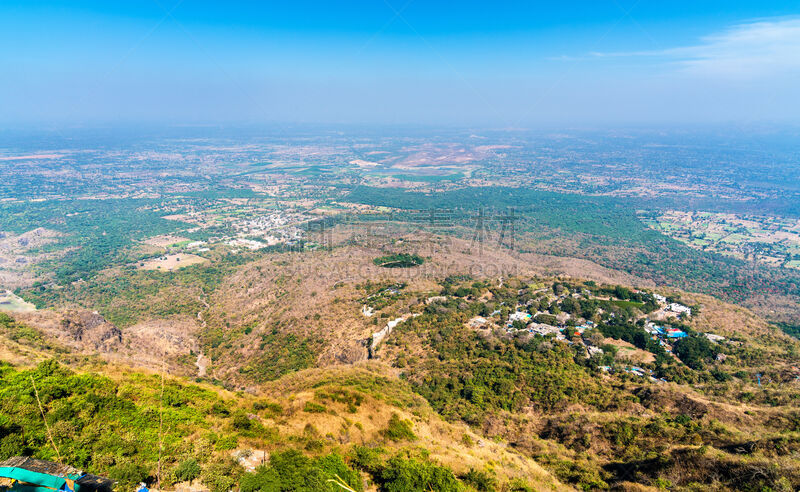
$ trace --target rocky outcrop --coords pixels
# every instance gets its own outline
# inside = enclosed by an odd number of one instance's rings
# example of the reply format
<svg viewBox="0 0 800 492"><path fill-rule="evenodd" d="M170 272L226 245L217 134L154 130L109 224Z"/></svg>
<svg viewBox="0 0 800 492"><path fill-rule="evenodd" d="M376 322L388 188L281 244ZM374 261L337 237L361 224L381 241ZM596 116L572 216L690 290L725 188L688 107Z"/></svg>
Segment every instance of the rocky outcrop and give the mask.
<svg viewBox="0 0 800 492"><path fill-rule="evenodd" d="M14 318L39 330L47 337L55 340L79 353L103 354L107 359L140 367L146 367L157 370L166 369L174 374L194 375L198 373L191 362L201 352L196 335L197 327L195 321L188 317L147 321L121 330L97 312L78 309L72 309L62 312L46 309L30 312L15 312ZM211 362L201 354L197 359L200 377L204 376L206 367Z"/></svg>
<svg viewBox="0 0 800 492"><path fill-rule="evenodd" d="M103 316L96 312L78 310L66 312L60 323L61 331L59 338L69 342L76 342L83 347L89 347L102 352L109 352L118 349L122 342L122 332L114 325L108 322Z"/></svg>

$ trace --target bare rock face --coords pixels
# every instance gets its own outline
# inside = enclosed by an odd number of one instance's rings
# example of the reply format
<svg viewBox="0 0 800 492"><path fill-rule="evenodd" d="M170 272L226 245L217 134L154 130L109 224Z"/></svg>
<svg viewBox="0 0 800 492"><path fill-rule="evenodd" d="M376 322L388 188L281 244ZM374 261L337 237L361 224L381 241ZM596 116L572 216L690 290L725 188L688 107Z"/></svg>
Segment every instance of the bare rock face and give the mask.
<svg viewBox="0 0 800 492"><path fill-rule="evenodd" d="M195 320L189 317L149 320L127 328L123 331L108 321L100 313L78 308L60 312L48 309L14 313L14 319L40 330L42 334L77 353L102 355L106 360L138 367L144 367L155 370L164 370L186 376L205 376L210 360L202 354L196 334L197 328Z"/></svg>
<svg viewBox="0 0 800 492"><path fill-rule="evenodd" d="M334 357L337 363L351 364L368 359L368 352L364 342L360 343L357 341L351 341L338 348Z"/></svg>
<svg viewBox="0 0 800 492"><path fill-rule="evenodd" d="M65 338L71 342L77 342L80 346L97 350L103 352L108 352L116 350L122 342L122 332L116 327L96 312L84 311L67 311L60 323L61 331L60 338Z"/></svg>
<svg viewBox="0 0 800 492"><path fill-rule="evenodd" d="M368 343L363 340L348 340L344 339L329 344L320 355L317 361L318 365L323 366L339 364L352 364L369 359L369 354Z"/></svg>
<svg viewBox="0 0 800 492"><path fill-rule="evenodd" d="M132 349L139 354L138 357L151 356L158 360L168 357L172 357L199 351L199 346L195 333L197 328L193 320L189 318L149 320L125 329L126 340Z"/></svg>

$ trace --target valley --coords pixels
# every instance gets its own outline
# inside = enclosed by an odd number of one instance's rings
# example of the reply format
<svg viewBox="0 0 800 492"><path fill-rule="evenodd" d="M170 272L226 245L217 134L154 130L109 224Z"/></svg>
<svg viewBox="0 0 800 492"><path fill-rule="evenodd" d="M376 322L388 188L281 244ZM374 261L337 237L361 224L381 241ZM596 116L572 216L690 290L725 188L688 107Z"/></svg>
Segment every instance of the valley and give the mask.
<svg viewBox="0 0 800 492"><path fill-rule="evenodd" d="M28 166L36 185L14 170L15 190L28 185L28 197L12 193L0 205L0 397L0 458L24 454L52 460L60 453L72 464L132 487L141 481L159 489L222 492L267 490L276 483L294 490L437 490L470 491L580 490L791 490L800 484L798 416L800 275L791 262L794 210L774 194L728 193L723 201L710 199L724 188L684 189L677 175L666 188L654 186L643 163L637 179L647 194L628 187L615 163L594 174L607 188L554 179L538 152L525 154L505 136L478 144L449 133L422 144L420 137L297 137L292 145L257 139L248 145L196 140L100 149L78 155L67 151L25 154L0 163ZM137 171L109 168L105 179L97 167L112 155ZM41 413L32 392L33 379L43 401ZM67 160L74 171L52 175ZM539 171L510 163L523 158Z"/></svg>

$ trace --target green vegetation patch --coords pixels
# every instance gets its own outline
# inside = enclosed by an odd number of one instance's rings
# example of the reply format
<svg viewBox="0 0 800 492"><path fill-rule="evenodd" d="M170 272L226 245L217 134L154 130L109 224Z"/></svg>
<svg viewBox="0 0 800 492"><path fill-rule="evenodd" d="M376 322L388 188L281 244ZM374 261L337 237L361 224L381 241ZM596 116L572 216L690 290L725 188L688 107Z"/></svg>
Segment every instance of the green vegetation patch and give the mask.
<svg viewBox="0 0 800 492"><path fill-rule="evenodd" d="M424 264L424 258L415 254L401 253L383 256L373 259L373 263L378 266L386 268L408 268L418 266Z"/></svg>
<svg viewBox="0 0 800 492"><path fill-rule="evenodd" d="M796 324L780 322L773 323L787 334L792 336L796 338L800 338L800 324Z"/></svg>
<svg viewBox="0 0 800 492"><path fill-rule="evenodd" d="M389 420L387 428L382 431L382 435L387 439L393 441L412 441L416 439L416 436L413 432L411 422L400 418L398 414L393 413Z"/></svg>
<svg viewBox="0 0 800 492"><path fill-rule="evenodd" d="M58 288L39 284L21 292L24 297L39 307L75 304L98 310L107 320L121 328L133 325L142 320L152 318L168 318L179 314L193 317L205 307L200 298L213 291L235 266L235 259L228 258L216 264L208 265L193 265L171 272L140 270L132 266L123 267L118 271L96 276L87 281Z"/></svg>
<svg viewBox="0 0 800 492"><path fill-rule="evenodd" d="M263 382L277 379L286 374L313 366L325 340L299 336L292 333L284 333L274 329L271 333L262 333L258 353L250 358L247 365L242 367L239 372L250 377L256 381ZM235 335L231 330L222 327L212 331L207 331L204 337L205 344L214 358L223 356L232 348Z"/></svg>
<svg viewBox="0 0 800 492"><path fill-rule="evenodd" d="M57 243L48 246L51 250L62 249L67 250L63 257L40 264L38 268L55 271L56 282L63 285L81 278L88 279L103 269L127 260L127 248L133 245L135 240L156 235L172 233L185 229L188 224L164 219L155 209L159 203L153 200L124 199L120 200L87 200L53 201L0 205L0 230L23 232L42 227L62 232L67 236Z"/></svg>
<svg viewBox="0 0 800 492"><path fill-rule="evenodd" d="M344 490L359 492L363 490L363 484L358 473L347 465L341 456L337 454L331 454L315 458L310 458L296 450L287 450L271 454L269 463L260 467L253 473L244 474L241 478L240 485L240 492L277 492L286 491L309 492L340 492Z"/></svg>
<svg viewBox="0 0 800 492"><path fill-rule="evenodd" d="M531 339L522 345L510 341L487 341L465 326L470 317L477 314L479 307L472 305L476 312L443 312L433 309L395 329L395 336L415 336L421 338L424 344L430 348L429 357L408 369L406 375L416 390L430 402L434 409L447 418L457 418L476 425L481 424L487 412L502 410L517 412L532 405L543 411L550 411L576 402L603 408L614 403L616 395L593 378L588 368L575 364L573 352L564 344L556 344L544 351L540 347L546 341L540 337Z"/></svg>
<svg viewBox="0 0 800 492"><path fill-rule="evenodd" d="M646 214L639 216L635 210L644 204L634 200L600 196L588 196L541 191L525 188L495 187L469 188L432 194L393 189L358 186L346 198L349 202L388 207L409 211L393 215L396 220L414 220L413 211L426 210L448 211L452 223L458 226L451 229L453 234L473 234L478 224L477 214L481 209L492 219L492 209L500 216L510 216L512 210L517 237L516 246L525 251L582 258L594 261L606 267L623 271L662 283L680 285L683 289L710 293L728 301L739 302L768 291L791 296L800 296L800 275L795 268L746 268L744 261L717 253L695 249L648 227L644 221L654 219ZM482 226L492 229L491 221L484 220ZM502 227L498 219L494 227Z"/></svg>
<svg viewBox="0 0 800 492"><path fill-rule="evenodd" d="M13 318L4 313L0 312L0 334L4 335L12 340L25 345L45 350L51 350L57 352L66 352L66 349L46 339L39 330L24 324L16 322Z"/></svg>
<svg viewBox="0 0 800 492"><path fill-rule="evenodd" d="M425 452L414 454L410 452L398 454L387 460L383 457L386 452L381 448L375 448L363 446L354 446L349 453L348 458L351 464L358 469L368 473L381 491L390 492L423 491L458 492L469 490L459 481L451 470L428 459Z"/></svg>
<svg viewBox="0 0 800 492"><path fill-rule="evenodd" d="M64 462L92 473L112 476L123 487L153 478L158 459L159 415L163 416L162 436L166 467L178 466L178 457L194 454L194 440L186 438L199 432L207 432L211 441L233 438L235 443L235 434L228 433L230 408L216 393L198 386L166 381L162 400L159 377L131 373L118 382L102 376L75 373L54 361L45 361L33 370L21 370L0 363L0 461L15 455L31 456L48 460L56 460L57 456L47 437L47 431L38 407L32 379L35 383L53 439ZM191 465L180 465L181 474L192 474ZM202 464L210 458L207 454L193 456ZM254 428L251 432L258 434L259 429Z"/></svg>

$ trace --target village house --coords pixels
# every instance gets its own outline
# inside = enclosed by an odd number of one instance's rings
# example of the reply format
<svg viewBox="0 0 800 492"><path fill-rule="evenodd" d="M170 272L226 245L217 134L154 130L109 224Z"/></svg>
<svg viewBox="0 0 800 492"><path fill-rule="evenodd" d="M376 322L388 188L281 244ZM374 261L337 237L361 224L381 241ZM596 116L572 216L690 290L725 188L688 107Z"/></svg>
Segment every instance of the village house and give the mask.
<svg viewBox="0 0 800 492"><path fill-rule="evenodd" d="M665 308L669 311L679 314L685 314L690 317L692 312L690 308L681 304L672 302Z"/></svg>
<svg viewBox="0 0 800 492"><path fill-rule="evenodd" d="M666 337L675 339L678 338L685 338L689 335L687 333L679 329L675 328L668 328L666 331Z"/></svg>
<svg viewBox="0 0 800 492"><path fill-rule="evenodd" d="M542 336L553 335L561 335L561 329L557 327L545 324L537 323L534 322L528 325L528 330L530 333L537 334Z"/></svg>
<svg viewBox="0 0 800 492"><path fill-rule="evenodd" d="M604 351L600 348L595 346L587 346L587 350L589 358L590 357L596 355L603 355Z"/></svg>
<svg viewBox="0 0 800 492"><path fill-rule="evenodd" d="M532 318L531 314L523 311L517 311L509 315L508 324L510 326L516 321L520 321L526 324Z"/></svg>

